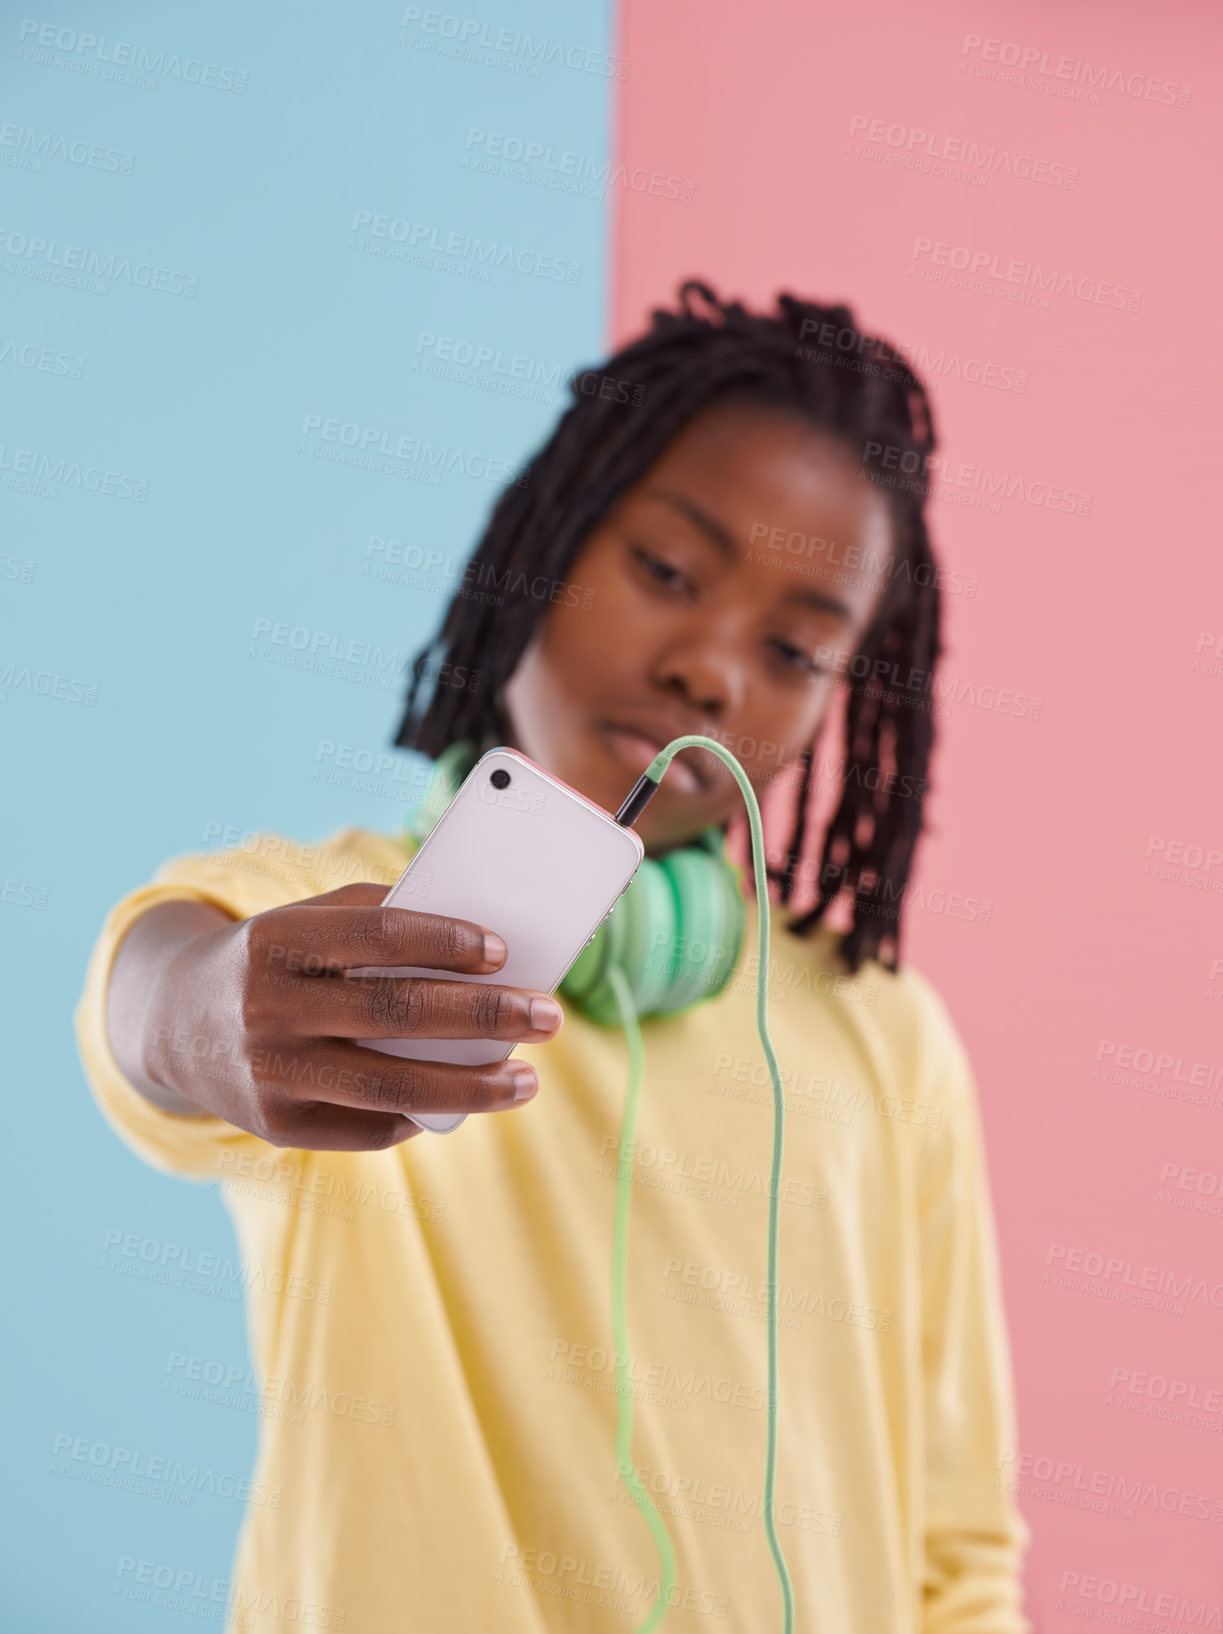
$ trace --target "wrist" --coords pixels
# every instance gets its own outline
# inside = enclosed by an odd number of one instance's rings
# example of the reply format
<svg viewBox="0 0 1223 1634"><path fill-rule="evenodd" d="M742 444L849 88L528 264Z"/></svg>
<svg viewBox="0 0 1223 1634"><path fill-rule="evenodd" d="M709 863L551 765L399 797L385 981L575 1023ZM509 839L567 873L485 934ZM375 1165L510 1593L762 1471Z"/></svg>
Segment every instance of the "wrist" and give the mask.
<svg viewBox="0 0 1223 1634"><path fill-rule="evenodd" d="M111 1051L122 1074L147 1100L177 1115L199 1117L212 1115L188 1093L176 1068L191 1060L190 1027L180 1019L192 1009L175 1001L175 991L183 992L184 957L201 937L232 921L214 906L193 900L165 902L135 922L121 946L112 970L108 993L107 1020Z"/></svg>

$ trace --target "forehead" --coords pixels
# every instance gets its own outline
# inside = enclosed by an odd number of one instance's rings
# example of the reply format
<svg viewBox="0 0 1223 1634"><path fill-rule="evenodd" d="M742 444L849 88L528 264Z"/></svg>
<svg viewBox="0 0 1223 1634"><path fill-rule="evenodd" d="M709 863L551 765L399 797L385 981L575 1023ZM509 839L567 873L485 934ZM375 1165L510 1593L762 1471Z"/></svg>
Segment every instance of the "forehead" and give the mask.
<svg viewBox="0 0 1223 1634"><path fill-rule="evenodd" d="M732 536L748 564L759 559L816 580L833 575L842 586L860 577L877 582L892 554L893 524L886 498L865 475L853 446L783 408L728 400L714 403L680 429L642 480L624 498L646 507L661 525L690 526L676 500L692 500Z"/></svg>
<svg viewBox="0 0 1223 1634"><path fill-rule="evenodd" d="M891 530L886 499L865 476L853 446L783 408L728 400L712 404L678 431L633 493L642 494L653 488L683 483L696 487L691 496L719 506L722 520L732 528L746 524L745 545L755 524L801 529L805 520L819 519L836 524L844 535L870 534L881 545Z"/></svg>

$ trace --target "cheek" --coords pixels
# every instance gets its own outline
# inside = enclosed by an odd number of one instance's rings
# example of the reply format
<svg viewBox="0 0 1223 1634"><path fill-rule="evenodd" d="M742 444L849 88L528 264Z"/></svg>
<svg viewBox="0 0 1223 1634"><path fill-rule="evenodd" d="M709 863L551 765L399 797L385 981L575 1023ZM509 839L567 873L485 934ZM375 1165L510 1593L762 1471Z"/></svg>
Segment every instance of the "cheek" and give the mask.
<svg viewBox="0 0 1223 1634"><path fill-rule="evenodd" d="M826 716L833 693L833 683L827 676L812 681L798 692L787 689L783 692L775 689L765 702L760 716L770 729L762 735L776 742L778 749L773 758L776 765L778 755L784 763L793 762L812 741Z"/></svg>
<svg viewBox="0 0 1223 1634"><path fill-rule="evenodd" d="M609 621L596 593L588 608L583 608L580 601L575 605L560 605L551 610L544 623L538 646L541 664L558 685L580 687L583 678L601 665L603 648L614 635L615 622ZM589 586L578 594L589 594Z"/></svg>
<svg viewBox="0 0 1223 1634"><path fill-rule="evenodd" d="M622 627L619 611L609 607L606 589L591 575L575 571L567 581L566 594L544 614L505 691L513 708L529 708L533 713L556 708L585 695L607 668L608 654L617 648L617 633Z"/></svg>
<svg viewBox="0 0 1223 1634"><path fill-rule="evenodd" d="M576 588L579 607L586 603L589 639L598 642L611 642L623 629L624 620L631 615L635 605L632 589L618 559L618 551L614 545L600 541L595 547L584 552L572 565L570 583Z"/></svg>
<svg viewBox="0 0 1223 1634"><path fill-rule="evenodd" d="M770 785L780 780L797 780L799 773L797 763L802 751L812 743L827 708L830 689L825 682L817 689L814 685L799 702L791 696L761 695L755 707L746 712L729 730L716 732L715 737L741 762L759 799L763 800ZM739 792L728 793L726 809L721 815L723 821L742 812L742 801Z"/></svg>
<svg viewBox="0 0 1223 1634"><path fill-rule="evenodd" d="M581 554L569 570L566 599L548 611L539 639L545 663L565 678L622 668L641 622L641 607L618 564L611 549L601 544Z"/></svg>

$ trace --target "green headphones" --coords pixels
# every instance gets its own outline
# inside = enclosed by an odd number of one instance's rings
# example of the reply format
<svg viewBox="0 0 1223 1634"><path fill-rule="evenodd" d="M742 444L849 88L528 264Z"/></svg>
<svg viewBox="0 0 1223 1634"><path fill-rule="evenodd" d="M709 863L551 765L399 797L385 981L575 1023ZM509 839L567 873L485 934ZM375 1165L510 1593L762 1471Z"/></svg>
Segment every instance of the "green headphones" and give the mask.
<svg viewBox="0 0 1223 1634"><path fill-rule="evenodd" d="M638 1018L675 1014L722 992L737 965L745 925L741 869L726 858L723 830L710 826L691 845L674 850L659 860L645 857L626 891L567 973L558 991L593 1020L604 1025L620 1025L620 1014L609 972L617 966L627 980ZM412 838L424 840L482 753L467 739L450 745L437 760L426 794L405 825Z"/></svg>

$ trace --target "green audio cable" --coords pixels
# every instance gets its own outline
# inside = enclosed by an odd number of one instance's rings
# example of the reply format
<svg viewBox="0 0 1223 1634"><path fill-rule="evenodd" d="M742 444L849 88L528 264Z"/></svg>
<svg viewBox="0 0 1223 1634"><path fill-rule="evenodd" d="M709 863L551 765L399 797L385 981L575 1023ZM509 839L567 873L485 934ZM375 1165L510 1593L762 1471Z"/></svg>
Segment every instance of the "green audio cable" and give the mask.
<svg viewBox="0 0 1223 1634"><path fill-rule="evenodd" d="M609 972L629 1050L629 1079L623 1112L619 1150L613 1244L612 1303L617 1385L617 1423L616 1454L618 1470L654 1537L660 1560L660 1581L654 1603L638 1634L649 1634L664 1617L675 1580L675 1552L664 1523L646 1489L641 1485L631 1458L633 1404L629 1374L626 1279L628 1231L636 1115L643 1068L643 1046L630 986L624 972L613 964Z"/></svg>
<svg viewBox="0 0 1223 1634"><path fill-rule="evenodd" d="M758 910L757 1027L769 1070L773 1094L773 1139L769 1194L766 1292L768 1345L767 1438L763 1506L765 1529L781 1590L783 1606L783 1634L793 1634L793 1590L776 1527L774 1500L777 1444L778 1388L777 1272L781 1167L784 1143L784 1091L767 1021L770 919L762 818L756 795L739 761L719 743L702 735L685 735L672 740L653 760L615 816L622 826L631 826L655 792L675 753L689 747L701 748L722 759L735 778L748 812ZM652 1533L660 1556L659 1592L639 1634L655 1629L664 1615L676 1572L673 1546L660 1515L638 1478L631 1460L632 1408L626 1289L626 1275L633 1144L643 1057L641 1038L629 985L622 971L614 967L610 973L628 1046L630 1067L620 1140L613 1245L612 1301L618 1402L617 1467Z"/></svg>

